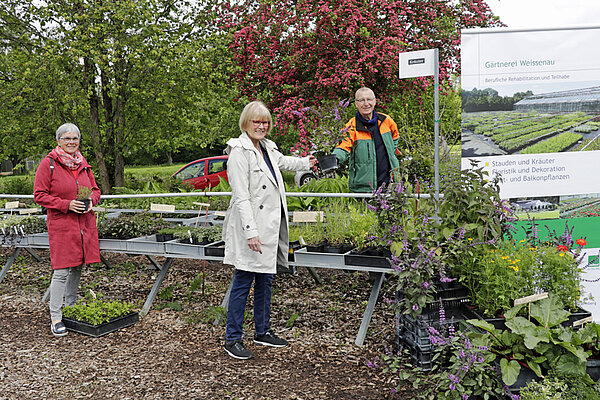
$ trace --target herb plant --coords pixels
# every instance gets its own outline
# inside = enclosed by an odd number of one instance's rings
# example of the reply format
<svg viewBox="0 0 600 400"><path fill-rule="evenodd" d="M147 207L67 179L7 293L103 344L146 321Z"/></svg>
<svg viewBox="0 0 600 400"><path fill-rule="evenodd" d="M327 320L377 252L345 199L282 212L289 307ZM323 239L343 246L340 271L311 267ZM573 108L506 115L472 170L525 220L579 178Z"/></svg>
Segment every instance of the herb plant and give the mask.
<svg viewBox="0 0 600 400"><path fill-rule="evenodd" d="M169 224L161 218L156 218L148 213L127 214L123 213L114 218L109 218L102 220L98 227L99 236L103 238L128 239L156 234L159 230L169 226Z"/></svg>
<svg viewBox="0 0 600 400"><path fill-rule="evenodd" d="M92 191L93 190L89 187L81 185L78 185L76 199L79 200L85 200L90 198Z"/></svg>
<svg viewBox="0 0 600 400"><path fill-rule="evenodd" d="M116 300L107 301L103 300L102 294L93 295L89 290L85 298L78 301L75 305L63 308L63 314L65 317L80 321L86 322L92 325L100 325L114 319L131 313L134 307L133 304Z"/></svg>

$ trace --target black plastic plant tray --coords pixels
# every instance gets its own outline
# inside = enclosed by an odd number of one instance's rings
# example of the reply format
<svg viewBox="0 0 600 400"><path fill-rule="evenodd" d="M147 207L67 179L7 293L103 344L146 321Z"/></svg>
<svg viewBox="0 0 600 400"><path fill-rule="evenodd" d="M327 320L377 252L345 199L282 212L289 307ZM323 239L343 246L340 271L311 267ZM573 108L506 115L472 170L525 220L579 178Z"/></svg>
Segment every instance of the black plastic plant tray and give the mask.
<svg viewBox="0 0 600 400"><path fill-rule="evenodd" d="M205 254L206 256L219 257L224 257L224 241L221 241L210 244L204 248Z"/></svg>
<svg viewBox="0 0 600 400"><path fill-rule="evenodd" d="M108 322L96 326L86 322L63 317L63 322L68 330L94 337L99 337L123 328L133 325L139 321L139 315L136 311L114 319Z"/></svg>
<svg viewBox="0 0 600 400"><path fill-rule="evenodd" d="M573 326L573 323L582 319L590 317L592 314L588 311L581 308L578 309L578 310L572 313L569 317L568 321L563 322L562 325L565 326ZM581 328L584 325L580 325L575 329Z"/></svg>
<svg viewBox="0 0 600 400"><path fill-rule="evenodd" d="M325 242L322 242L318 244L308 245L305 246L307 251L308 252L312 252L323 253L324 251Z"/></svg>
<svg viewBox="0 0 600 400"><path fill-rule="evenodd" d="M371 249L366 249L358 252L353 251L345 256L345 264L347 265L364 266L371 267L392 268L388 258L391 257L391 252L388 250L378 251Z"/></svg>
<svg viewBox="0 0 600 400"><path fill-rule="evenodd" d="M344 254L348 252L353 249L353 246L349 245L334 246L334 245L327 244L323 246L323 251L324 253L335 254Z"/></svg>

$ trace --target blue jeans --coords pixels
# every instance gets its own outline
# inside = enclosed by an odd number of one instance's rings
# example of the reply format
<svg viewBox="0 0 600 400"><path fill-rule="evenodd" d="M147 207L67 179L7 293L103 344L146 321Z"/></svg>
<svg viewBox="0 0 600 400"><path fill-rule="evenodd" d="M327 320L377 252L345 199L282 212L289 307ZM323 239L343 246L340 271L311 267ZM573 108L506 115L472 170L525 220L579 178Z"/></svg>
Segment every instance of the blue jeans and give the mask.
<svg viewBox="0 0 600 400"><path fill-rule="evenodd" d="M262 335L269 331L270 323L271 287L272 281L274 277L273 274L255 273L236 269L234 273L232 289L230 295L227 313L227 320L225 340L228 342L242 340L243 324L246 304L248 295L254 280L254 313L255 331L257 335Z"/></svg>

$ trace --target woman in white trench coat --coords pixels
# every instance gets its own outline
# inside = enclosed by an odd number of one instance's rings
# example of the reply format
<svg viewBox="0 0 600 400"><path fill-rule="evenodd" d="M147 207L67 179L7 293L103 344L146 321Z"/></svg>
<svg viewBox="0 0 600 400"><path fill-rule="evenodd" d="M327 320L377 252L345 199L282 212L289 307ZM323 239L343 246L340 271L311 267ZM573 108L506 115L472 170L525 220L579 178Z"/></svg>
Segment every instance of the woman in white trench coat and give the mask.
<svg viewBox="0 0 600 400"><path fill-rule="evenodd" d="M248 359L254 356L244 345L242 339L242 329L247 297L254 280L254 310L255 332L254 340L255 344L277 347L287 346L288 342L275 335L270 329L271 284L278 265L287 266L288 244L288 215L284 183L280 170L305 170L315 165L316 159L312 156L300 158L281 155L274 143L266 138L273 126L271 114L261 101L253 101L247 105L241 114L239 124L242 134L237 138L228 140L226 150L229 155L227 170L232 196L224 223L223 236L225 243L224 263L233 265L235 269L227 314L227 322L224 349L230 356L240 359Z"/></svg>

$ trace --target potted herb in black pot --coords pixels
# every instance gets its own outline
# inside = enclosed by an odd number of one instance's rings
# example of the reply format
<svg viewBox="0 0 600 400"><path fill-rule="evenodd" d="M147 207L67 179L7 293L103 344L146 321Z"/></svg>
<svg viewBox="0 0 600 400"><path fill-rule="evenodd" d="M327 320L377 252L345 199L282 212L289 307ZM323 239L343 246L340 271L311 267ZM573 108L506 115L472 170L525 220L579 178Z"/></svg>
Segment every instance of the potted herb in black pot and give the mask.
<svg viewBox="0 0 600 400"><path fill-rule="evenodd" d="M81 185L78 185L76 199L79 201L83 202L85 207L84 211L86 211L90 208L91 204L91 198L90 198L92 191L93 190L89 187Z"/></svg>

